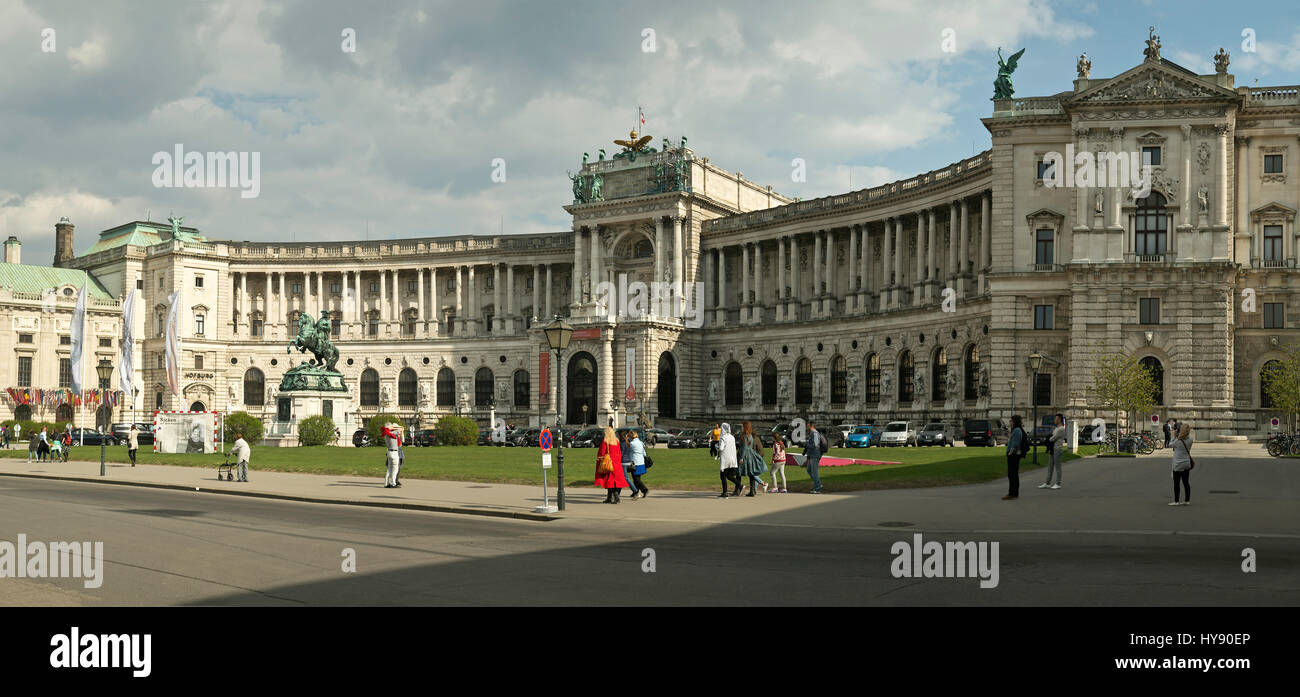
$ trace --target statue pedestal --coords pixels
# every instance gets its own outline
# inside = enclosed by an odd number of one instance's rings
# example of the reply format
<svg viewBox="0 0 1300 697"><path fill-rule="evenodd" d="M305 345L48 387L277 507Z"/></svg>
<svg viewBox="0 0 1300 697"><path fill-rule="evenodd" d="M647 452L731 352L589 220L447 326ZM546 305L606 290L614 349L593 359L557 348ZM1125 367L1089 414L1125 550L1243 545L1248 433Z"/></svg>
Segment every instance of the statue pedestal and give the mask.
<svg viewBox="0 0 1300 697"><path fill-rule="evenodd" d="M278 416L288 415L288 420L277 419L280 424L288 423L288 429L280 428L273 432L268 428L264 444L281 447L299 446L297 425L304 419L313 416L323 415L332 419L340 432L339 445L352 447L352 433L361 426L353 420L353 400L347 392L316 390L281 390L277 397L276 411Z"/></svg>

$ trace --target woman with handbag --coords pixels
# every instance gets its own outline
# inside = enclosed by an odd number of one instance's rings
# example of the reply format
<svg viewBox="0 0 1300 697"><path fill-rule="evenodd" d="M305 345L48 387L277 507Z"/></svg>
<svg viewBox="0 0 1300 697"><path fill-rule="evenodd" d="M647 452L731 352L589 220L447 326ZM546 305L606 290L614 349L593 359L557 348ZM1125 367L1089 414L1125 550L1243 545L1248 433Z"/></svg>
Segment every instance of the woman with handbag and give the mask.
<svg viewBox="0 0 1300 697"><path fill-rule="evenodd" d="M757 492L757 485L762 484L766 490L767 484L762 480L761 475L768 470L762 454L761 442L754 432L751 422L745 421L742 425L742 448L739 465L739 475L749 477L749 492L745 495L752 498Z"/></svg>
<svg viewBox="0 0 1300 697"><path fill-rule="evenodd" d="M631 455L632 466L630 470L632 480L630 485L633 489L632 500L636 500L639 495L642 500L648 496L648 489L641 478L646 472L647 468L653 465L652 461L646 454L645 445L636 431L631 431L627 448Z"/></svg>
<svg viewBox="0 0 1300 697"><path fill-rule="evenodd" d="M1190 505L1191 492L1189 479L1191 470L1194 466L1194 461L1190 455L1190 448L1192 443L1190 424L1180 423L1178 429L1176 438L1172 444L1172 471L1174 491L1174 501L1168 504L1169 506ZM1185 501L1180 502L1180 482L1185 494Z"/></svg>
<svg viewBox="0 0 1300 697"><path fill-rule="evenodd" d="M595 480L595 486L605 488L608 493L604 503L619 503L620 492L627 484L621 464L622 460L621 449L619 445L617 435L612 427L605 427L602 441L597 452L597 460Z"/></svg>

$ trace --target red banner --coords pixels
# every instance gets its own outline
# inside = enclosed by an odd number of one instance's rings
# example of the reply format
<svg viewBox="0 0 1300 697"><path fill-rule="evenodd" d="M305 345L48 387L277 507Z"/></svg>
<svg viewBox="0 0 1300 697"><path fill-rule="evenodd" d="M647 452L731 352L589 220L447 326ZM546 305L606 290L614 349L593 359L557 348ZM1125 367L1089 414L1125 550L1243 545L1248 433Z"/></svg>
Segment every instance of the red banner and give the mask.
<svg viewBox="0 0 1300 697"><path fill-rule="evenodd" d="M587 328L574 330L571 339L575 340L586 339L599 339L601 336L601 332L600 328Z"/></svg>

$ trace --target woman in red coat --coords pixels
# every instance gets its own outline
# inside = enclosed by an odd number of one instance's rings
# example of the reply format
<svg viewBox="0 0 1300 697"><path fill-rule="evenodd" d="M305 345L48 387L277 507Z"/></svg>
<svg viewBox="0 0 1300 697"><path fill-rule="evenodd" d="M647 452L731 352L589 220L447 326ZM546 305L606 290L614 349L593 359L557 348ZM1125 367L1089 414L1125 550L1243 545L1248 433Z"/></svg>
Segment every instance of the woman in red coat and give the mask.
<svg viewBox="0 0 1300 697"><path fill-rule="evenodd" d="M605 427L603 439L597 453L597 470L595 478L595 486L605 488L607 492L607 497L604 503L619 503L619 496L621 489L628 486L621 462L621 452L617 437L612 427ZM604 456L608 456L613 470L606 474L600 474L600 462Z"/></svg>

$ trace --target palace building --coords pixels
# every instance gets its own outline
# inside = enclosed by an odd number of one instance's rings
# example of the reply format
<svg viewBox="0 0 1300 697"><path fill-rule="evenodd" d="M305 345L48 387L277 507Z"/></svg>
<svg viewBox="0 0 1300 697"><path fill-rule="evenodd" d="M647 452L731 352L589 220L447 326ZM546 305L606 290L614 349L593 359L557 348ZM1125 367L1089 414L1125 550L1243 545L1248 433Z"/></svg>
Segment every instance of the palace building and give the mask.
<svg viewBox="0 0 1300 697"><path fill-rule="evenodd" d="M1091 368L1099 351L1135 353L1161 377L1158 416L1183 419L1214 434L1247 435L1264 429L1275 414L1261 388L1260 370L1300 336L1297 209L1300 203L1300 88L1235 86L1224 52L1215 57L1216 73L1200 75L1160 57L1158 38L1140 63L1113 78L1093 78L1085 55L1069 88L1049 96L996 99L986 125L992 149L901 181L799 202L720 167L680 142L632 136L614 158L589 159L572 178L571 230L535 234L434 237L371 242L238 242L182 225L134 221L103 232L86 251L74 253L74 226L58 223L54 268L23 266L16 257L0 268L0 316L12 330L0 336L7 386L58 387L68 319L79 284L91 283L94 342L85 361L118 360L122 294L137 289L135 372L139 395L121 405L121 413L180 409L243 410L284 425L296 419L293 402L276 394L281 375L307 357L287 350L301 312L328 313L355 412L334 417L351 424L383 410L426 425L455 412L486 422L490 412L518 424L633 422L641 414L655 420L786 420L799 415L833 423L1001 418L1031 408L1089 419L1096 413ZM1052 153L1135 154L1150 167L1150 193L1137 198L1129 185L1058 186ZM621 312L602 292L604 283L681 283L686 301L680 312ZM183 363L180 395L170 394L162 363L167 297L180 290ZM556 314L577 329L559 372L540 327ZM1034 352L1044 357L1036 376L1028 366ZM16 405L6 399L0 418L10 418Z"/></svg>

